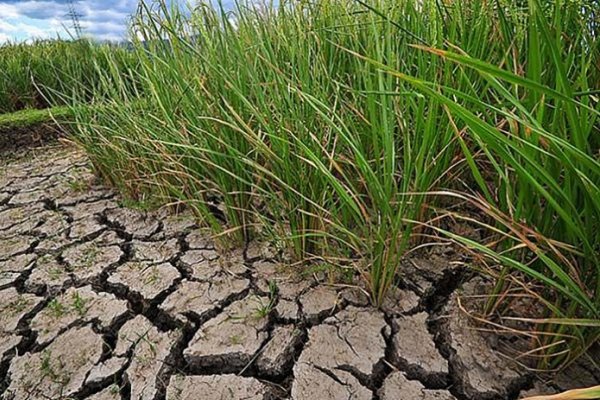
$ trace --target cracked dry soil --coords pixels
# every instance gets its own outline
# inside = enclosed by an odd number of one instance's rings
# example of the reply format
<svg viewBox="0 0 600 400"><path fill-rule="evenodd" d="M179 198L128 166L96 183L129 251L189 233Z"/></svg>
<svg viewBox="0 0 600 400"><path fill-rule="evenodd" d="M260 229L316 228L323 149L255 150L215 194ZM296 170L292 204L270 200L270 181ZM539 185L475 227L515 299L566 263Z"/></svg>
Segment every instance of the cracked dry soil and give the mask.
<svg viewBox="0 0 600 400"><path fill-rule="evenodd" d="M371 308L364 293L356 287L326 285L319 277L304 278L279 262L262 244L252 243L240 250L223 254L216 249L209 235L197 226L193 217L185 212L175 215L163 211L143 212L121 207L118 196L110 189L97 185L84 155L63 145L49 145L8 161L1 161L0 186L0 398L5 399L84 399L105 400L128 399L202 399L389 400L514 399L523 391L555 391L575 384L572 380L562 386L545 386L493 350L488 339L472 328L456 306L457 292L468 277L444 251L431 251L404 261L402 282L379 311ZM269 282L276 282L276 295L269 291Z"/></svg>

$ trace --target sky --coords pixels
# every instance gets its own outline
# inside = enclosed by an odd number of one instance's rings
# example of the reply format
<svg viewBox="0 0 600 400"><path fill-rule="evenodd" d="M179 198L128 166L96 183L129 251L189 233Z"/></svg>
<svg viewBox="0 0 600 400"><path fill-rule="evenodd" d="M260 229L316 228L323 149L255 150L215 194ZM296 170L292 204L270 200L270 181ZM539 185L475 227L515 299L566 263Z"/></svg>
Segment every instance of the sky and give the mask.
<svg viewBox="0 0 600 400"><path fill-rule="evenodd" d="M59 35L63 38L70 38L68 30L72 31L72 21L69 17L69 0L0 0L0 43L8 41L23 41L35 38L55 38ZM74 10L80 15L80 23L85 35L101 40L119 41L124 39L127 31L127 23L131 14L135 11L138 0L73 0Z"/></svg>

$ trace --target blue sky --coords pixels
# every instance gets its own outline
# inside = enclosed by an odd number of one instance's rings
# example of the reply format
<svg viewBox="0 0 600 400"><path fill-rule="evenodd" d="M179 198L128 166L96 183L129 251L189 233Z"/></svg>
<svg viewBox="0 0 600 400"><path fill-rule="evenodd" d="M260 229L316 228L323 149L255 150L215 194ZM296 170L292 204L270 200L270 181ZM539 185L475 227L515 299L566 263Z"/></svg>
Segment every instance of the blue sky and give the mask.
<svg viewBox="0 0 600 400"><path fill-rule="evenodd" d="M36 38L55 38L59 35L65 38L69 37L65 27L71 29L71 20L67 15L69 11L69 0L27 0L23 1L9 0L0 0L0 43L9 40L21 41ZM120 40L124 38L127 28L127 22L131 13L135 11L138 0L73 0L75 10L81 15L80 21L85 34L100 40Z"/></svg>

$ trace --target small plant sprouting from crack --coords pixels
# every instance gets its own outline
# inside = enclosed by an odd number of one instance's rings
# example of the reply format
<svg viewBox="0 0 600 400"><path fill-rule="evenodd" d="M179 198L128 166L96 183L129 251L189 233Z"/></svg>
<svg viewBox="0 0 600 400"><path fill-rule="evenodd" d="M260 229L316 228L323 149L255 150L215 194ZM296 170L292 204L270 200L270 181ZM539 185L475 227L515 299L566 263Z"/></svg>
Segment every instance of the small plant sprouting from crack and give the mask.
<svg viewBox="0 0 600 400"><path fill-rule="evenodd" d="M60 279L63 274L64 271L58 267L54 267L48 270L48 275L50 279L54 281Z"/></svg>
<svg viewBox="0 0 600 400"><path fill-rule="evenodd" d="M40 369L42 372L44 376L50 376L50 377L54 376L54 372L52 367L51 356L51 352L49 351L44 351L42 354L41 364L40 365Z"/></svg>
<svg viewBox="0 0 600 400"><path fill-rule="evenodd" d="M67 271L65 267L57 263L53 256L49 255L44 255L46 256L40 257L37 261L37 268L44 269L48 277L52 281L56 281L63 277Z"/></svg>
<svg viewBox="0 0 600 400"><path fill-rule="evenodd" d="M111 385L109 390L110 394L115 395L119 394L120 392L120 387L116 384L112 384L114 385Z"/></svg>
<svg viewBox="0 0 600 400"><path fill-rule="evenodd" d="M259 318L264 318L268 316L274 308L276 301L278 289L276 282L270 279L268 287L269 291L268 297L269 299L267 303L264 303L259 297L259 305L256 309L256 313L255 315Z"/></svg>
<svg viewBox="0 0 600 400"><path fill-rule="evenodd" d="M160 275L157 266L152 266L149 275L145 278L144 283L148 285L155 285L160 279Z"/></svg>
<svg viewBox="0 0 600 400"><path fill-rule="evenodd" d="M96 259L100 252L100 249L94 245L94 246L87 250L81 259L82 265L86 268L90 268L96 260Z"/></svg>
<svg viewBox="0 0 600 400"><path fill-rule="evenodd" d="M131 270L137 271L141 271L144 267L144 263L143 263L139 261L134 261L127 263L127 267Z"/></svg>
<svg viewBox="0 0 600 400"><path fill-rule="evenodd" d="M231 335L229 339L231 344L233 345L237 345L242 343L243 342L243 338L241 335L237 334L233 335Z"/></svg>
<svg viewBox="0 0 600 400"><path fill-rule="evenodd" d="M72 305L74 309L80 317L81 317L85 316L88 310L87 304L88 300L80 296L79 292L75 292L72 296Z"/></svg>
<svg viewBox="0 0 600 400"><path fill-rule="evenodd" d="M62 303L56 298L49 302L47 308L49 312L53 317L58 318L62 317L67 311L66 308L63 303Z"/></svg>
<svg viewBox="0 0 600 400"><path fill-rule="evenodd" d="M58 367L59 371L58 372L53 364L52 354L49 350L45 350L42 354L40 369L42 373L43 377L48 377L52 382L57 383L63 386L69 382L70 378L66 375L60 373L60 370L65 369L60 360L58 360L59 364Z"/></svg>
<svg viewBox="0 0 600 400"><path fill-rule="evenodd" d="M69 189L73 192L78 193L84 192L90 188L90 187L89 183L83 180L79 179L73 179L68 181L68 185Z"/></svg>
<svg viewBox="0 0 600 400"><path fill-rule="evenodd" d="M148 347L153 357L156 357L158 353L157 347L157 343L156 343L149 339L148 332L147 332L142 335L139 335L139 338L138 343L144 343L149 346Z"/></svg>

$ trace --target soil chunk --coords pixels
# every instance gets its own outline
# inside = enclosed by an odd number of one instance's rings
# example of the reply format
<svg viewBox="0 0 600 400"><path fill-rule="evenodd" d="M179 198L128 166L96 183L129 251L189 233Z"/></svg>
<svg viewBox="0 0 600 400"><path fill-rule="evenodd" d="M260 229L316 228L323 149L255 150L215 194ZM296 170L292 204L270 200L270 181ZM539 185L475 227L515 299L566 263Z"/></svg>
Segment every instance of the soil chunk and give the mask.
<svg viewBox="0 0 600 400"><path fill-rule="evenodd" d="M44 344L52 340L64 329L76 322L83 323L96 321L99 327L104 329L108 327L127 312L127 301L119 300L110 293L97 293L89 286L80 288L70 288L66 292L50 301L32 320L30 324L31 329L37 332L37 343Z"/></svg>
<svg viewBox="0 0 600 400"><path fill-rule="evenodd" d="M42 298L31 294L23 293L24 294L18 293L16 289L12 288L8 288L0 291L0 332L10 333L16 331L19 323L25 316L33 311L43 300Z"/></svg>
<svg viewBox="0 0 600 400"><path fill-rule="evenodd" d="M524 371L518 371L516 365L494 351L482 334L471 326L472 321L458 307L458 293L453 293L450 299L444 313L448 317L445 326L445 340L450 354L449 361L452 366L458 382L458 390L465 394L468 398L486 399L505 398L520 388L527 379Z"/></svg>
<svg viewBox="0 0 600 400"><path fill-rule="evenodd" d="M195 400L199 399L206 400L239 399L250 400L264 400L267 392L267 387L259 381L253 378L249 378L232 375L187 376L176 375L171 377L166 396L167 400Z"/></svg>
<svg viewBox="0 0 600 400"><path fill-rule="evenodd" d="M37 259L35 267L25 283L26 290L38 292L46 290L51 294L59 293L65 285L72 280L68 266L58 262L57 258L54 256L49 254L40 257Z"/></svg>
<svg viewBox="0 0 600 400"><path fill-rule="evenodd" d="M214 250L208 250L192 250L188 251L180 258L180 262L183 267L190 272L192 278L200 280L209 280L217 274L222 272L218 262L219 254Z"/></svg>
<svg viewBox="0 0 600 400"><path fill-rule="evenodd" d="M267 326L268 322L265 313L264 307L269 304L269 299L265 297L249 296L233 303L222 311L219 315L203 324L193 338L183 353L186 360L193 368L204 368L217 367L224 372L230 372L246 367L251 361L256 353L268 338Z"/></svg>
<svg viewBox="0 0 600 400"><path fill-rule="evenodd" d="M149 320L142 316L138 316L128 322L120 329L115 354L121 356L131 352L130 363L124 373L124 380L131 385L131 399L154 399L163 387L173 364L173 349L180 337L180 331L160 332Z"/></svg>
<svg viewBox="0 0 600 400"><path fill-rule="evenodd" d="M95 242L88 242L68 249L62 255L62 257L77 280L84 282L90 282L108 268L116 264L124 254L118 246L112 246L104 247Z"/></svg>
<svg viewBox="0 0 600 400"><path fill-rule="evenodd" d="M24 254L4 261L0 261L0 290L15 284L17 280L21 277L22 273L30 270L33 266L34 261L36 257L32 254Z"/></svg>
<svg viewBox="0 0 600 400"><path fill-rule="evenodd" d="M314 323L334 313L339 303L339 296L335 289L327 286L319 286L309 290L300 296L300 302L304 316L308 322Z"/></svg>
<svg viewBox="0 0 600 400"><path fill-rule="evenodd" d="M118 267L114 273L108 278L108 282L119 287L125 292L133 293L140 297L146 301L152 301L171 287L180 276L179 271L169 263L155 264L133 261L124 264Z"/></svg>
<svg viewBox="0 0 600 400"><path fill-rule="evenodd" d="M132 245L134 256L134 260L139 261L146 261L154 263L159 263L166 262L176 257L179 252L179 245L177 239L171 239L163 241L153 242L134 241Z"/></svg>
<svg viewBox="0 0 600 400"><path fill-rule="evenodd" d="M296 348L302 343L302 332L292 325L287 325L276 328L273 332L271 339L262 350L256 362L257 368L265 375L278 377L283 376L286 371L293 363L293 359Z"/></svg>
<svg viewBox="0 0 600 400"><path fill-rule="evenodd" d="M203 319L209 314L220 307L227 300L239 295L248 289L250 283L247 279L239 278L228 275L222 275L209 282L183 281L176 291L169 295L162 303L159 308L175 319L185 322L187 320L187 316L191 315L196 319Z"/></svg>
<svg viewBox="0 0 600 400"><path fill-rule="evenodd" d="M309 339L299 359L294 367L294 382L292 386L292 398L297 399L321 398L326 399L372 399L373 393L360 382L369 382L382 366L386 345L382 332L387 325L381 313L372 309L361 309L353 307L348 308L325 320L323 324L315 326L309 330Z"/></svg>
<svg viewBox="0 0 600 400"><path fill-rule="evenodd" d="M427 329L427 313L423 312L410 316L401 317L394 319L393 324L396 332L392 341L392 359L400 368L409 373L412 378L426 380L432 385L439 387L444 387L447 381L448 369L448 362L442 356L436 347L432 336Z"/></svg>
<svg viewBox="0 0 600 400"><path fill-rule="evenodd" d="M381 400L456 400L456 398L446 390L434 390L426 389L419 381L413 380L408 380L403 373L399 371L395 371L387 377L378 393Z"/></svg>
<svg viewBox="0 0 600 400"><path fill-rule="evenodd" d="M99 360L102 353L103 342L101 337L95 333L87 326L76 329L72 329L60 336L43 351L36 353L27 353L12 360L9 371L10 385L7 390L8 397L17 400L36 398L67 398L81 389L87 375Z"/></svg>
<svg viewBox="0 0 600 400"><path fill-rule="evenodd" d="M149 238L160 229L160 222L153 216L143 212L135 210L122 208L108 210L105 214L107 219L111 225L116 226L124 230L127 234L131 235L134 239L147 239Z"/></svg>

